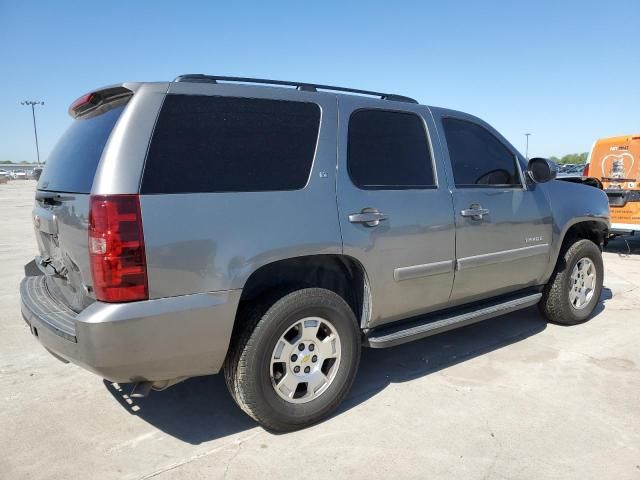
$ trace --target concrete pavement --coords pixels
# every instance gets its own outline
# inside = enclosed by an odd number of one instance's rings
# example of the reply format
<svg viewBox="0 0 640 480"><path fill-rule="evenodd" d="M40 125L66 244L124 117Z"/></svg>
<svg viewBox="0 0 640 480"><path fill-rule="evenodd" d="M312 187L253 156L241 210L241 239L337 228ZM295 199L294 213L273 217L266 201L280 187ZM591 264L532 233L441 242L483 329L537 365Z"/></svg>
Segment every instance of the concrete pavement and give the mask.
<svg viewBox="0 0 640 480"><path fill-rule="evenodd" d="M585 324L568 328L547 324L535 309L529 309L424 340L386 350L364 350L361 368L351 394L335 416L320 425L292 434L274 435L258 427L233 404L220 377L195 378L139 401L127 398L130 386L113 385L73 365L62 364L46 352L30 334L19 314L18 286L24 264L33 258L36 248L30 218L35 181L13 181L0 187L0 479L131 479L300 478L317 479L364 478L479 479L483 478L536 479L550 478L601 479L640 479L640 238L614 242L605 254L605 289L596 316Z"/></svg>

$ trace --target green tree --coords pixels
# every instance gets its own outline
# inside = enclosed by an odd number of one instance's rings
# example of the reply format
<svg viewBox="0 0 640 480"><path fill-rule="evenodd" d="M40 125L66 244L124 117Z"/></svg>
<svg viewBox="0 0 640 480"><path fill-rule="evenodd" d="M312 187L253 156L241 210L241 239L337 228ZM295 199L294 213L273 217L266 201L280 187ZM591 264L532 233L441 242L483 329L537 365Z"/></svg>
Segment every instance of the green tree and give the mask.
<svg viewBox="0 0 640 480"><path fill-rule="evenodd" d="M559 158L555 156L551 156L550 159L556 163L561 164L585 164L588 156L588 152L584 152L582 153L576 153L564 155L563 157Z"/></svg>

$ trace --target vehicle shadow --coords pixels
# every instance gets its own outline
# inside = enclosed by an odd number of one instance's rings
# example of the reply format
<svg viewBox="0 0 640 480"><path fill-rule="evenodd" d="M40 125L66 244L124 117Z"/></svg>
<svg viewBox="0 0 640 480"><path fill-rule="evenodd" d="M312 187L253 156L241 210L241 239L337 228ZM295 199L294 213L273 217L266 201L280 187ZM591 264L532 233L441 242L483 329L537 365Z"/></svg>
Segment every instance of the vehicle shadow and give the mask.
<svg viewBox="0 0 640 480"><path fill-rule="evenodd" d="M588 321L594 320L603 310L604 312L605 306L607 301L613 299L613 292L609 287L603 286L600 297L600 300L593 311L592 315Z"/></svg>
<svg viewBox="0 0 640 480"><path fill-rule="evenodd" d="M533 307L428 338L387 349L363 349L360 367L352 390L335 415L339 415L372 397L392 383L406 382L422 377L520 341L543 331L548 325L536 308ZM131 399L128 395L132 388L131 384L115 384L104 380L105 387L127 411L172 436L190 444L198 444L254 428L257 424L242 412L235 404L228 393L222 375L192 378L161 392L152 392L147 398ZM611 290L604 288L599 304L594 313L595 318L604 310L604 303L611 298Z"/></svg>
<svg viewBox="0 0 640 480"><path fill-rule="evenodd" d="M627 235L625 236L620 236L610 241L604 249L605 252L616 253L621 256L636 255L640 254L640 236L633 236Z"/></svg>
<svg viewBox="0 0 640 480"><path fill-rule="evenodd" d="M436 372L523 340L541 332L546 328L547 323L536 308L533 307L441 334L399 346L386 349L363 349L359 372L350 394L339 411L346 411L380 392L390 384L410 381Z"/></svg>
<svg viewBox="0 0 640 480"><path fill-rule="evenodd" d="M240 410L229 395L222 374L203 377L194 377L160 392L153 391L145 398L129 398L133 384L115 384L105 380L103 381L107 389L130 414L136 416L164 432L185 442L195 445L254 428L257 424Z"/></svg>

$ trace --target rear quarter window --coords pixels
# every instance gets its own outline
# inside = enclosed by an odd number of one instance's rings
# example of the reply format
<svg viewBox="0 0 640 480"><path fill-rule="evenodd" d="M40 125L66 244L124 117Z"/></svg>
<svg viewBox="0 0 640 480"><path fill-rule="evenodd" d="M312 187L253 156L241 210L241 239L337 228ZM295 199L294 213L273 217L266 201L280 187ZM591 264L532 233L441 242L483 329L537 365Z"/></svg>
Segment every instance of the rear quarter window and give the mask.
<svg viewBox="0 0 640 480"><path fill-rule="evenodd" d="M90 193L97 168L106 143L117 121L125 107L124 102L117 102L107 108L101 109L99 113L85 117L80 117L75 120L59 140L49 156L38 183L37 189L73 193Z"/></svg>
<svg viewBox="0 0 640 480"><path fill-rule="evenodd" d="M168 95L163 105L152 139L144 171L141 192L147 194L297 190L306 185L314 158L320 122L320 110L317 104L298 102L250 98L186 95Z"/></svg>

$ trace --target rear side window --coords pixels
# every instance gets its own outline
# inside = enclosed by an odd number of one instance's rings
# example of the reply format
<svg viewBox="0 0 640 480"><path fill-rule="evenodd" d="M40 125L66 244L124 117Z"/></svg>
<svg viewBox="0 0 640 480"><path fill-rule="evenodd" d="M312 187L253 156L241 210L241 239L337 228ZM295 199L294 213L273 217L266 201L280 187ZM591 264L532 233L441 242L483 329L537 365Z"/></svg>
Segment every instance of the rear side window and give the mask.
<svg viewBox="0 0 640 480"><path fill-rule="evenodd" d="M432 162L425 129L421 118L415 114L380 110L358 110L351 115L349 123L348 138L348 169L351 179L357 187L364 189L394 189L425 188L434 186L434 178Z"/></svg>
<svg viewBox="0 0 640 480"><path fill-rule="evenodd" d="M469 121L452 118L444 118L443 124L455 181L456 187L514 187L521 186L521 182L517 167L515 155L500 141L486 129Z"/></svg>
<svg viewBox="0 0 640 480"><path fill-rule="evenodd" d="M60 139L49 156L38 183L37 189L63 192L78 193L90 193L95 175L103 150L115 124L126 106L120 102L116 102L109 108L102 108L98 114L89 115L77 118Z"/></svg>
<svg viewBox="0 0 640 480"><path fill-rule="evenodd" d="M144 194L295 190L305 187L310 173L318 136L321 109L316 104L287 101L245 98L186 95L168 95L162 108L153 136L145 167L141 190Z"/></svg>

